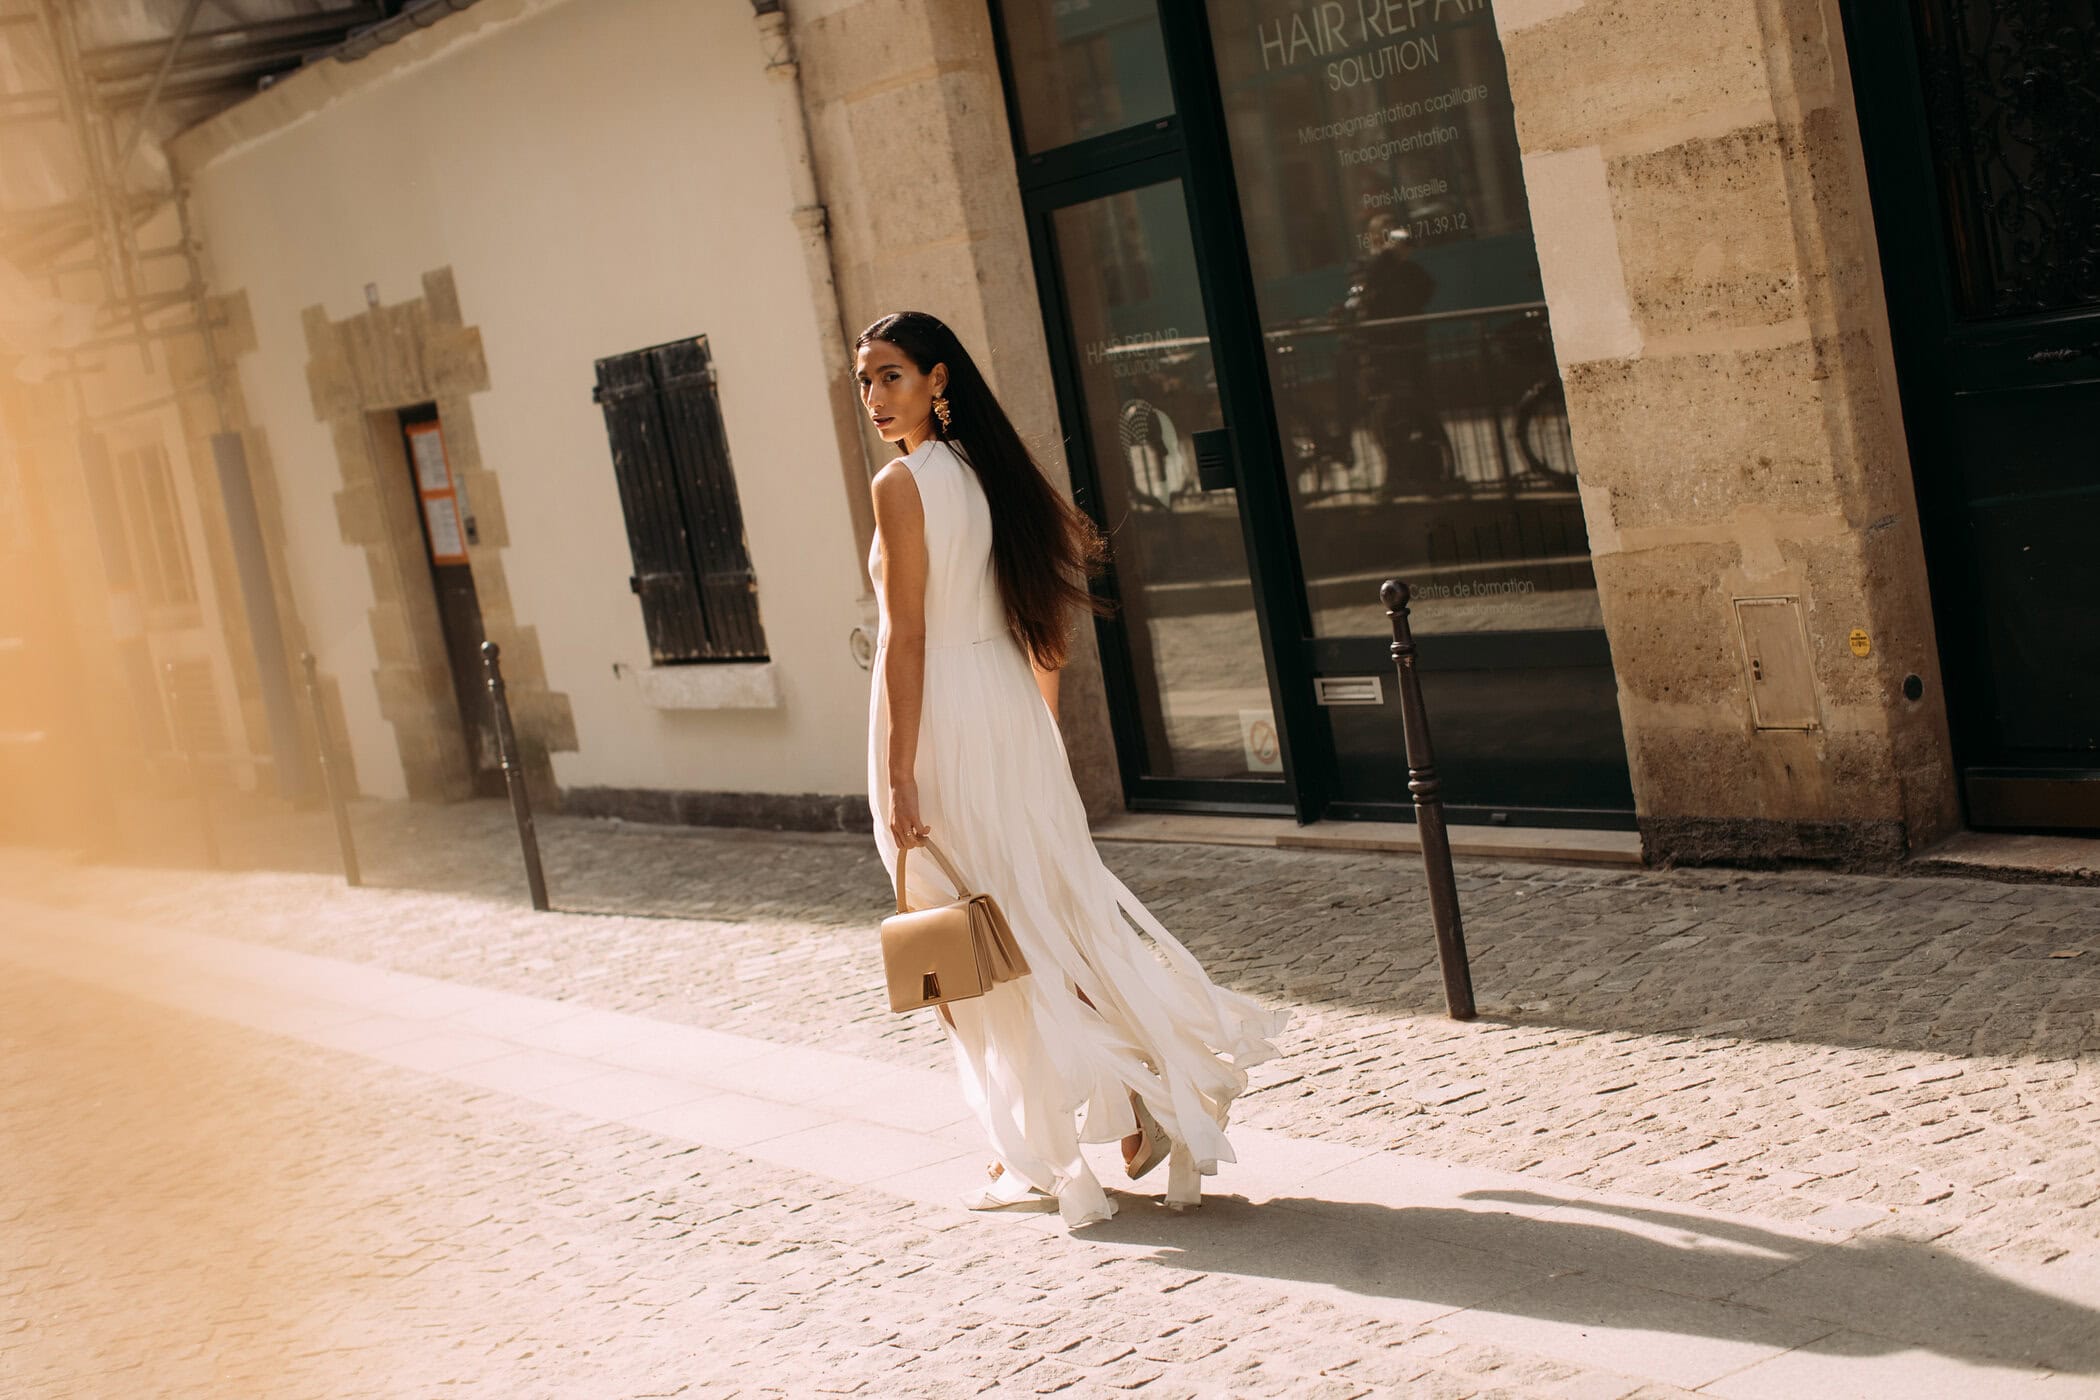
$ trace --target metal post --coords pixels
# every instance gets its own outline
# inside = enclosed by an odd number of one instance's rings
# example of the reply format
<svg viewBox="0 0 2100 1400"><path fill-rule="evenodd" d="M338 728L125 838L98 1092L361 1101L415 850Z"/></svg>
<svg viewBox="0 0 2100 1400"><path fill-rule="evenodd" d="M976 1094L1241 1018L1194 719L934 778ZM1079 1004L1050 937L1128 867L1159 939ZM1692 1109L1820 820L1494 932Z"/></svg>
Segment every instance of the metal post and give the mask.
<svg viewBox="0 0 2100 1400"><path fill-rule="evenodd" d="M189 0L169 42L135 119L130 133L113 167L120 188L133 156L144 134L181 47L190 34L203 0Z"/></svg>
<svg viewBox="0 0 2100 1400"><path fill-rule="evenodd" d="M181 718L180 692L175 662L169 661L163 665L164 686L171 734L183 757L187 776L195 798L206 867L217 869L221 866L221 854L213 821L209 795L202 780L195 752Z"/></svg>
<svg viewBox="0 0 2100 1400"><path fill-rule="evenodd" d="M337 777L331 753L332 742L319 682L316 659L311 652L304 652L300 658L312 714L320 772L333 818L343 873L347 884L354 887L361 885L361 874L345 799Z"/></svg>
<svg viewBox="0 0 2100 1400"><path fill-rule="evenodd" d="M544 912L550 907L524 772L518 754L518 747L500 668L500 650L496 642L484 641L481 647L487 686L493 710L501 765L518 830L533 907Z"/></svg>
<svg viewBox="0 0 2100 1400"><path fill-rule="evenodd" d="M1417 664L1417 649L1408 622L1409 589L1397 580L1386 580L1379 591L1392 624L1393 640L1390 651L1397 668L1402 710L1405 749L1421 847L1426 870L1433 923L1450 1017L1464 1022L1475 1018L1476 1012L1441 793L1441 782L1436 772Z"/></svg>
<svg viewBox="0 0 2100 1400"><path fill-rule="evenodd" d="M112 306L129 307L144 371L152 372L151 337L145 319L135 261L136 245L121 172L109 168L113 156L106 116L100 126L84 71L74 6L43 0L39 12L57 67L59 113L71 124L87 180L89 201L96 225L97 243L105 261L104 272Z"/></svg>

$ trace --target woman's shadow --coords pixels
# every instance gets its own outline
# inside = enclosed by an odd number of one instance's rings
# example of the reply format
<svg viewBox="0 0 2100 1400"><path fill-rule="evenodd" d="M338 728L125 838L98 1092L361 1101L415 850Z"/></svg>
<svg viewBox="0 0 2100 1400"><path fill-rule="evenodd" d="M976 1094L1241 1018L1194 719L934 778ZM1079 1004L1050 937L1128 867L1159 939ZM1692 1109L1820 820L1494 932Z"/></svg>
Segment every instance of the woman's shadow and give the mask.
<svg viewBox="0 0 2100 1400"><path fill-rule="evenodd" d="M2100 1310L2027 1285L1925 1243L1888 1236L1858 1236L1832 1244L1726 1219L1522 1191L1477 1190L1455 1198L1481 1207L1397 1207L1286 1196L1252 1204L1240 1196L1208 1196L1199 1216L1171 1215L1146 1198L1118 1195L1123 1209L1114 1221L1085 1229L1083 1238L1153 1247L1149 1261L1180 1269L1301 1280L1400 1305L1386 1310L1415 1323L1465 1308L1591 1327L1669 1332L1844 1356L1872 1356L1920 1349L1970 1363L2100 1374ZM2100 1300L2100 1276L2068 1274L2062 1284Z"/></svg>

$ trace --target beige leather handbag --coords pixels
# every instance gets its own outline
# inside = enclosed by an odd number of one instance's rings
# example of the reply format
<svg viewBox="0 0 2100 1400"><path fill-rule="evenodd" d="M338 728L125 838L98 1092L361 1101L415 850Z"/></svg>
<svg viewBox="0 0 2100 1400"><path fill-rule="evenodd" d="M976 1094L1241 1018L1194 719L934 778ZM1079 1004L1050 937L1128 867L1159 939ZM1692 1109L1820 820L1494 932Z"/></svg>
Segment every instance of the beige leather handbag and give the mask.
<svg viewBox="0 0 2100 1400"><path fill-rule="evenodd" d="M882 920L881 938L889 996L893 1012L907 1012L983 995L993 986L1028 974L1028 967L1004 915L988 893L968 893L968 885L941 851L929 841L924 845L961 896L953 902L928 909L910 910L905 896L908 848L898 848L895 872L897 913Z"/></svg>

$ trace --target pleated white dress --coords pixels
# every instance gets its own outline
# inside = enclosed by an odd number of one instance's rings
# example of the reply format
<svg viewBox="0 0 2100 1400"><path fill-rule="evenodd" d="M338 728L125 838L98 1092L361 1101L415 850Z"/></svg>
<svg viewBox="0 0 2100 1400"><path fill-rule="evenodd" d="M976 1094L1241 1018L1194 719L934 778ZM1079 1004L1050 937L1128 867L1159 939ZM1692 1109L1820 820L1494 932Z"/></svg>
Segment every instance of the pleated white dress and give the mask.
<svg viewBox="0 0 2100 1400"><path fill-rule="evenodd" d="M1077 1225L1113 1217L1114 1206L1081 1154L1080 1142L1113 1143L1138 1130L1127 1094L1133 1090L1204 1175L1236 1159L1224 1131L1231 1102L1245 1088L1247 1068L1270 1057L1288 1015L1213 984L1198 962L1099 859L1056 723L1037 688L1025 650L1008 627L993 564L991 512L975 472L953 447L935 439L907 457L923 504L929 561L923 711L916 765L922 819L966 881L998 900L1033 972L978 999L952 1003L949 1035L965 1096L1005 1171L1056 1197L1065 1222ZM887 829L889 716L881 672L890 630L885 606L879 631L870 716L869 789L877 848L894 881L897 849ZM907 895L915 909L957 897L934 860L909 861ZM878 538L869 562L880 593L883 548Z"/></svg>

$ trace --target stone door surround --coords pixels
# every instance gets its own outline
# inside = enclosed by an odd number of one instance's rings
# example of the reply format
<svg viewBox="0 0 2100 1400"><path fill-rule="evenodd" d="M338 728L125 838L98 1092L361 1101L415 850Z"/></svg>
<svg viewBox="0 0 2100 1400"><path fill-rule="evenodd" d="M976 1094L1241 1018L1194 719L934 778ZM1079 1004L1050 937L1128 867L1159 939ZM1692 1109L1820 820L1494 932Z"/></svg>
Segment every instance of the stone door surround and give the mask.
<svg viewBox="0 0 2100 1400"><path fill-rule="evenodd" d="M578 748L570 699L549 689L536 630L515 617L501 553L509 543L498 474L481 460L469 399L489 386L479 331L463 323L452 272L447 266L423 274L423 297L332 322L318 304L303 312L309 386L316 418L330 426L343 485L334 497L341 539L363 551L375 597L369 615L378 663L373 675L382 713L393 727L411 799L458 801L473 795L472 777L414 491L397 418L400 409L434 401L442 424L448 460L475 517L477 539L467 547L486 637L499 645L519 743L534 801L552 806L560 801L548 754Z"/></svg>

